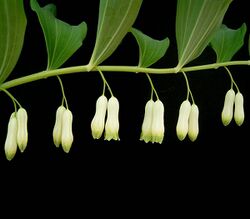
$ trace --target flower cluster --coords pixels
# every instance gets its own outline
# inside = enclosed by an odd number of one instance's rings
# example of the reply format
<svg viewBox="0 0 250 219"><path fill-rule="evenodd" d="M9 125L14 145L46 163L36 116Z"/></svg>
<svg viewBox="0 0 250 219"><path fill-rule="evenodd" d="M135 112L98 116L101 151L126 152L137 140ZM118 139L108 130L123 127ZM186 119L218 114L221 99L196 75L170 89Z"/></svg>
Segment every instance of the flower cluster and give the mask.
<svg viewBox="0 0 250 219"><path fill-rule="evenodd" d="M155 102L151 99L146 103L144 117L142 125L141 132L140 140L144 140L147 144L149 142L156 143L162 143L164 136L165 129L164 124L164 107L163 103L159 100L156 100Z"/></svg>
<svg viewBox="0 0 250 219"><path fill-rule="evenodd" d="M236 95L235 96L235 92L231 87L231 89L227 91L225 96L223 108L221 115L222 122L224 126L228 126L234 116L234 118L235 121L238 126L241 126L244 121L244 116L245 118L244 111L244 99L242 94L238 91Z"/></svg>
<svg viewBox="0 0 250 219"><path fill-rule="evenodd" d="M56 117L55 124L53 130L53 140L56 147L59 147L60 145L61 144L64 151L67 153L70 151L73 141L73 134L72 130L73 116L71 111L63 106L62 104L61 106L59 106L56 112Z"/></svg>
<svg viewBox="0 0 250 219"><path fill-rule="evenodd" d="M179 110L179 114L177 123L176 127L176 131L178 139L182 141L182 140L186 139L185 138L187 134L188 136L191 141L195 141L197 139L199 131L198 116L199 118L199 110L196 104L192 103L194 104L191 105L188 99L184 101L183 101L181 105Z"/></svg>
<svg viewBox="0 0 250 219"><path fill-rule="evenodd" d="M94 139L98 139L101 137L104 130L105 128L105 140L109 141L113 139L114 140L119 140L119 103L117 98L113 96L108 100L107 99L103 94L102 96L101 96L97 99L96 104L96 111L94 116L91 122L91 127L92 135ZM106 122L105 124L106 113L107 111L107 117Z"/></svg>
<svg viewBox="0 0 250 219"><path fill-rule="evenodd" d="M28 133L27 124L28 120L27 111L23 108L22 107L18 109L18 111L11 114L8 124L7 135L5 142L5 146L4 146L6 158L9 160L12 160L16 153L18 147L22 153L25 149L26 149L28 141Z"/></svg>
<svg viewBox="0 0 250 219"><path fill-rule="evenodd" d="M91 122L91 128L93 139L100 139L104 131L104 139L109 141L112 140L119 140L119 102L117 98L112 95L109 100L103 94L96 100L96 109L95 114ZM157 100L155 102L152 98L146 103L141 131L140 140L145 142L158 143L163 143L165 129L164 122L164 106L157 96ZM11 114L8 125L7 135L4 148L6 157L8 160L12 160L15 155L18 147L22 153L26 148L28 141L28 131L27 126L28 118L26 110L20 106L20 108L15 112ZM192 105L188 98L181 103L176 128L176 133L179 140L184 140L188 134L190 141L195 141L197 139L199 131L199 111L198 107L194 102L192 95ZM57 108L53 134L53 140L56 147L62 146L63 149L67 154L70 150L74 139L72 129L73 117L72 113L68 108L67 103L65 108L63 104ZM244 101L243 96L238 89L237 94L232 88L226 92L223 109L221 115L222 122L226 126L230 123L233 117L238 126L242 125L244 118Z"/></svg>

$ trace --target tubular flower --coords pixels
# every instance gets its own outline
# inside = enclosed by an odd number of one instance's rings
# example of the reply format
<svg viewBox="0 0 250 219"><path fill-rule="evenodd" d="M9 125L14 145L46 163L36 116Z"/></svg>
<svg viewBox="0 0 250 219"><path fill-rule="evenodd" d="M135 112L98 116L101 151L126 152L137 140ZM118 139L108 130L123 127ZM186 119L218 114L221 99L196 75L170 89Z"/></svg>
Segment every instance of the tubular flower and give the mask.
<svg viewBox="0 0 250 219"><path fill-rule="evenodd" d="M240 126L241 126L244 121L244 116L245 118L244 111L244 100L243 95L239 92L238 92L235 97L235 104L234 115L234 119L237 125Z"/></svg>
<svg viewBox="0 0 250 219"><path fill-rule="evenodd" d="M145 108L144 117L141 130L140 140L144 140L147 143L152 140L152 128L153 110L154 102L151 98L146 104Z"/></svg>
<svg viewBox="0 0 250 219"><path fill-rule="evenodd" d="M23 152L26 148L28 141L28 131L27 126L28 118L26 110L23 108L19 108L16 114L17 122L17 127L18 125L17 132L17 144L21 152Z"/></svg>
<svg viewBox="0 0 250 219"><path fill-rule="evenodd" d="M180 141L184 140L188 132L189 121L189 117L191 108L191 104L190 104L189 100L186 100L182 102L181 106L180 106L178 119L176 129L177 136Z"/></svg>
<svg viewBox="0 0 250 219"><path fill-rule="evenodd" d="M188 123L188 136L191 141L195 141L197 138L199 131L199 126L198 122L199 112L198 106L196 104L192 104L191 106L189 118Z"/></svg>
<svg viewBox="0 0 250 219"><path fill-rule="evenodd" d="M101 136L103 132L105 123L105 119L107 107L107 98L103 95L99 97L96 102L96 110L93 120L92 118L91 127L92 135L94 139L99 139Z"/></svg>
<svg viewBox="0 0 250 219"><path fill-rule="evenodd" d="M56 117L55 124L53 130L53 140L56 147L59 147L61 143L62 127L62 118L64 111L65 113L66 108L62 105L60 106L59 106L56 112Z"/></svg>
<svg viewBox="0 0 250 219"><path fill-rule="evenodd" d="M151 129L152 135L152 143L159 143L161 144L163 140L164 136L165 129L164 126L164 107L163 103L159 100L156 100L153 106L152 125Z"/></svg>
<svg viewBox="0 0 250 219"><path fill-rule="evenodd" d="M231 90L228 90L225 96L224 104L223 109L221 115L222 122L224 126L227 126L231 121L233 117L233 110L235 98L235 93L233 89L229 89Z"/></svg>
<svg viewBox="0 0 250 219"><path fill-rule="evenodd" d="M67 109L63 112L62 119L62 125L61 142L63 150L67 153L69 152L73 142L73 136L72 127L73 117L72 112L68 109Z"/></svg>
<svg viewBox="0 0 250 219"><path fill-rule="evenodd" d="M8 126L7 135L4 148L5 149L5 153L6 157L9 161L12 160L16 153L17 149L17 127L18 129L17 122L16 113L12 113L10 118L9 121Z"/></svg>
<svg viewBox="0 0 250 219"><path fill-rule="evenodd" d="M119 103L116 97L112 96L108 101L107 106L107 120L105 126L105 140L106 140L110 141L111 139L115 140L119 140Z"/></svg>

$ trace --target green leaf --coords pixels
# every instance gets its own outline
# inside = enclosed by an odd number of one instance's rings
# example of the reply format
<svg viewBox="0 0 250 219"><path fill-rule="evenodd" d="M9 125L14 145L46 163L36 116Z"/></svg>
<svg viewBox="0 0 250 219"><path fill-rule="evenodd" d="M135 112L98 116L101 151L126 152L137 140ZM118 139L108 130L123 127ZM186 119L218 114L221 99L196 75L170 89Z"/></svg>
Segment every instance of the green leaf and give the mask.
<svg viewBox="0 0 250 219"><path fill-rule="evenodd" d="M224 16L232 0L178 0L177 6L176 29L176 36L178 51L178 64L176 68L178 72L184 65L185 65L199 56L210 42L212 37L214 33L221 25Z"/></svg>
<svg viewBox="0 0 250 219"><path fill-rule="evenodd" d="M101 0L99 8L99 15L97 33L96 40L94 48L89 64L89 70L103 62L106 59L113 53L132 26L138 14L140 7L142 3L142 0Z"/></svg>
<svg viewBox="0 0 250 219"><path fill-rule="evenodd" d="M131 32L134 36L136 39L139 46L139 62L138 66L143 67L147 67L153 64L158 61L158 60L164 56L169 46L170 42L168 38L166 38L162 40L157 40L153 39L140 31L132 27Z"/></svg>
<svg viewBox="0 0 250 219"><path fill-rule="evenodd" d="M211 41L211 45L217 56L217 62L223 62L230 61L237 51L243 46L244 42L244 40L247 28L245 22L241 27L235 30L233 29L228 28L226 25L222 25L220 29L215 33Z"/></svg>
<svg viewBox="0 0 250 219"><path fill-rule="evenodd" d="M250 34L249 36L248 43L248 47L249 55L250 57Z"/></svg>
<svg viewBox="0 0 250 219"><path fill-rule="evenodd" d="M5 81L15 67L18 60L20 56L23 45L26 27L27 22L23 4L23 0L0 0L0 84Z"/></svg>
<svg viewBox="0 0 250 219"><path fill-rule="evenodd" d="M74 26L64 22L60 20L55 17L56 9L55 5L51 4L47 5L43 7L40 7L36 0L31 0L30 4L32 9L37 13L44 35L46 43L48 58L47 69L56 69L60 67L64 63L81 47L82 43L86 36L87 30L87 26L85 22L83 22L78 25Z"/></svg>

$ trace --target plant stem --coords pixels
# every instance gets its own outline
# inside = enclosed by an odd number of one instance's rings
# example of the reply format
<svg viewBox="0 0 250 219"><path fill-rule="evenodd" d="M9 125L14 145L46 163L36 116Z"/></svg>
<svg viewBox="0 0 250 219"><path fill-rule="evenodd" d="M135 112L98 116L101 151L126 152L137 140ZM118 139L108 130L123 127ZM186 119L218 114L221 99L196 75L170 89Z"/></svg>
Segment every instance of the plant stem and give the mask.
<svg viewBox="0 0 250 219"><path fill-rule="evenodd" d="M21 108L23 107L21 105L17 100L10 92L5 89L0 88L0 91L2 91L8 95L11 99L13 103L15 111L16 113L17 111L17 105Z"/></svg>
<svg viewBox="0 0 250 219"><path fill-rule="evenodd" d="M229 69L225 66L224 67L226 70L231 80L231 88L232 90L234 84L235 86L237 91L239 92L239 89L236 83L233 78L233 77Z"/></svg>
<svg viewBox="0 0 250 219"><path fill-rule="evenodd" d="M61 78L57 75L58 80L60 84L62 95L63 96L62 101L62 106L64 103L64 101L67 109L69 108L68 105L67 98L66 98L63 84Z"/></svg>
<svg viewBox="0 0 250 219"><path fill-rule="evenodd" d="M84 72L88 72L88 65L81 65L83 66L78 66L62 68L54 70L48 70L32 74L8 81L0 85L0 89L7 89L24 84L54 76L60 75L77 73ZM134 66L99 66L94 68L90 71L97 71L99 70L103 72L127 72L140 73L161 74L165 74L178 73L176 68L146 68ZM250 60L244 60L242 61L233 61L220 63L216 63L196 66L187 67L183 67L179 72L183 71L186 72L211 69L216 69L220 67L226 66L239 65L250 65Z"/></svg>
<svg viewBox="0 0 250 219"><path fill-rule="evenodd" d="M146 75L148 79L151 86L151 88L153 92L151 93L151 99L153 99L153 93L154 92L157 99L158 101L159 99L159 97L153 83L151 78L147 72Z"/></svg>
<svg viewBox="0 0 250 219"><path fill-rule="evenodd" d="M104 85L103 91L103 95L104 95L105 89L105 85L107 85L109 91L112 97L113 96L114 96L110 86L109 85L105 77L104 78L104 74L101 72L102 71L98 69L99 72L103 81Z"/></svg>
<svg viewBox="0 0 250 219"><path fill-rule="evenodd" d="M188 79L184 71L182 71L183 75L185 79L187 90L187 95L186 99L188 100L189 98L189 94L191 91L190 92L190 88L189 84Z"/></svg>

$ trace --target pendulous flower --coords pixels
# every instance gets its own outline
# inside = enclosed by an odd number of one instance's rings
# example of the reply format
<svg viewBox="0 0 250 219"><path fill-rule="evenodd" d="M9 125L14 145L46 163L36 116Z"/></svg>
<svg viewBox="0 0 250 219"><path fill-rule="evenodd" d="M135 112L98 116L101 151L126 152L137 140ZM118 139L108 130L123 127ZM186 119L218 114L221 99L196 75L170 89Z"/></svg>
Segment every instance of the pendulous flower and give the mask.
<svg viewBox="0 0 250 219"><path fill-rule="evenodd" d="M235 101L234 105L235 103L234 115L234 119L237 125L240 126L243 124L245 115L244 114L244 100L243 95L239 92L238 91L235 97Z"/></svg>
<svg viewBox="0 0 250 219"><path fill-rule="evenodd" d="M189 117L191 108L191 104L190 104L189 100L186 100L182 102L181 106L180 106L178 119L176 129L177 136L180 141L184 140L188 132L189 124Z"/></svg>
<svg viewBox="0 0 250 219"><path fill-rule="evenodd" d="M119 103L117 98L113 96L108 100L107 107L107 120L105 126L105 140L106 140L110 141L111 139L116 140L120 140L119 137Z"/></svg>
<svg viewBox="0 0 250 219"><path fill-rule="evenodd" d="M73 134L72 129L73 117L72 112L68 109L67 109L63 112L62 119L62 125L61 142L63 150L67 153L69 152L73 142Z"/></svg>
<svg viewBox="0 0 250 219"><path fill-rule="evenodd" d="M199 131L199 125L198 120L199 114L199 110L197 105L193 103L191 106L190 113L188 121L188 136L191 141L195 141L197 139Z"/></svg>
<svg viewBox="0 0 250 219"><path fill-rule="evenodd" d="M28 141L28 127L27 129L28 118L27 111L23 108L19 108L16 114L17 122L17 127L18 125L17 132L17 144L21 152L23 152L26 148Z"/></svg>
<svg viewBox="0 0 250 219"><path fill-rule="evenodd" d="M165 127L164 124L164 106L162 102L158 99L155 103L151 98L146 104L145 109L143 122L141 130L140 140L144 140L146 143L150 142L155 143L159 143L161 144L164 138Z"/></svg>
<svg viewBox="0 0 250 219"><path fill-rule="evenodd" d="M101 137L104 130L105 123L105 119L107 108L107 98L103 95L99 97L96 102L96 111L91 123L91 127L92 135L94 139L98 139Z"/></svg>
<svg viewBox="0 0 250 219"><path fill-rule="evenodd" d="M225 96L223 109L221 115L222 122L224 126L227 126L231 121L233 117L233 113L235 98L235 93L233 89L229 89L231 90L228 90Z"/></svg>
<svg viewBox="0 0 250 219"><path fill-rule="evenodd" d="M62 105L60 106L59 106L56 112L56 116L55 123L53 130L53 140L56 147L59 147L61 143L62 127L62 121L63 113L65 112L66 108Z"/></svg>
<svg viewBox="0 0 250 219"><path fill-rule="evenodd" d="M156 100L153 106L152 125L151 129L152 135L152 143L159 143L161 144L163 140L164 136L165 129L164 124L164 107L163 103L159 100Z"/></svg>
<svg viewBox="0 0 250 219"><path fill-rule="evenodd" d="M140 140L144 140L147 143L152 140L152 125L153 113L154 101L151 99L146 103L145 108L144 117L141 130Z"/></svg>
<svg viewBox="0 0 250 219"><path fill-rule="evenodd" d="M17 127L18 129L17 123L16 112L12 113L10 118L9 120L7 132L7 136L5 142L5 144L4 148L6 157L9 161L12 160L16 153L17 149Z"/></svg>

